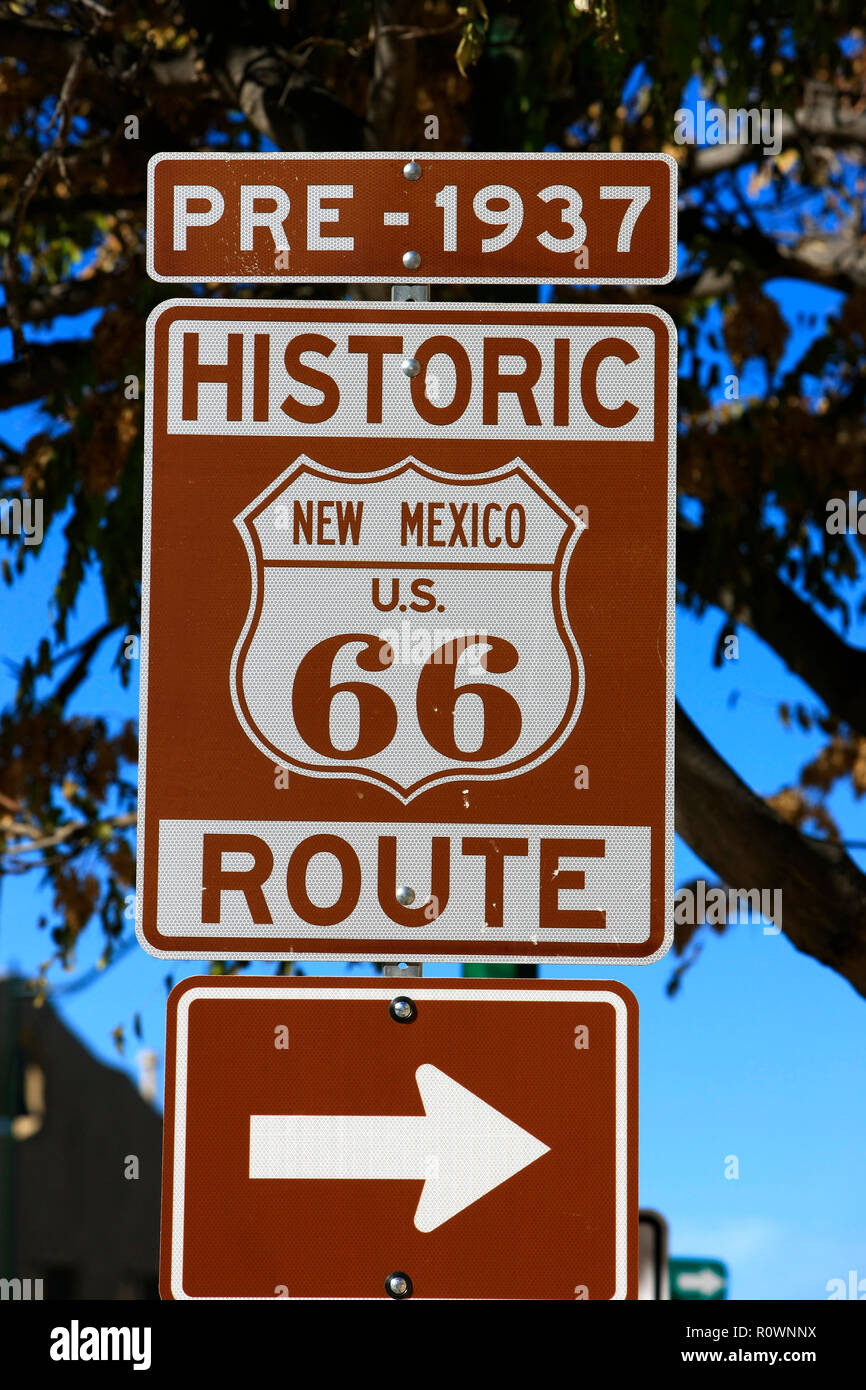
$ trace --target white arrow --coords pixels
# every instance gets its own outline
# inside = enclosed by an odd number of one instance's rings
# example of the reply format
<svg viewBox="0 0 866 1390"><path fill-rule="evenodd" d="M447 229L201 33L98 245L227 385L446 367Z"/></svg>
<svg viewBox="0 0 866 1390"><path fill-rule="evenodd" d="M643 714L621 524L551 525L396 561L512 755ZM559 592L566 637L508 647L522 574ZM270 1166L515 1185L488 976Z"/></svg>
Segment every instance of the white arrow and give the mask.
<svg viewBox="0 0 866 1390"><path fill-rule="evenodd" d="M547 1146L433 1065L423 1064L415 1071L425 1115L421 1116L351 1116L251 1115L250 1120L250 1179L398 1179L425 1180L413 1223L422 1232L432 1231L549 1151Z"/></svg>
<svg viewBox="0 0 866 1390"><path fill-rule="evenodd" d="M724 1286L725 1280L715 1271L709 1268L705 1268L698 1271L682 1271L677 1276L677 1283L679 1288L685 1292L697 1292L709 1297L716 1293Z"/></svg>

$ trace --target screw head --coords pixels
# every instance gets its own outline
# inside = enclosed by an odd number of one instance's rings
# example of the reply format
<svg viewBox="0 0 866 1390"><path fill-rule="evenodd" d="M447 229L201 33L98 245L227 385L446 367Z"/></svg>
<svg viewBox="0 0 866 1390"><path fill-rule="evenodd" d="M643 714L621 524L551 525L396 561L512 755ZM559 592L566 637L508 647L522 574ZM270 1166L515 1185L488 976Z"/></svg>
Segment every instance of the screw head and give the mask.
<svg viewBox="0 0 866 1390"><path fill-rule="evenodd" d="M421 256L419 252L415 250L410 250L405 252L402 258L402 263L407 270L413 271L419 269L421 265Z"/></svg>
<svg viewBox="0 0 866 1390"><path fill-rule="evenodd" d="M414 378L420 374L421 366L419 362L413 358L404 358L401 364L401 370L407 377ZM397 894L398 900L405 904L410 903L414 900L415 894L411 888L401 888ZM405 897L401 897L401 894L412 895Z"/></svg>
<svg viewBox="0 0 866 1390"><path fill-rule="evenodd" d="M413 1000L405 996L398 996L393 999L389 1007L390 1016L399 1023L412 1023L417 1016L417 1007Z"/></svg>
<svg viewBox="0 0 866 1390"><path fill-rule="evenodd" d="M420 179L422 175L422 168L418 162L414 159L403 165L403 174L406 179L410 181L416 181Z"/></svg>
<svg viewBox="0 0 866 1390"><path fill-rule="evenodd" d="M390 1297L399 1300L410 1297L413 1291L412 1281L407 1273L397 1271L390 1274L385 1281L385 1288Z"/></svg>
<svg viewBox="0 0 866 1390"><path fill-rule="evenodd" d="M414 889L405 885L398 888L396 894L397 900L403 905L411 905L415 900L416 895ZM413 373L415 376L417 373Z"/></svg>

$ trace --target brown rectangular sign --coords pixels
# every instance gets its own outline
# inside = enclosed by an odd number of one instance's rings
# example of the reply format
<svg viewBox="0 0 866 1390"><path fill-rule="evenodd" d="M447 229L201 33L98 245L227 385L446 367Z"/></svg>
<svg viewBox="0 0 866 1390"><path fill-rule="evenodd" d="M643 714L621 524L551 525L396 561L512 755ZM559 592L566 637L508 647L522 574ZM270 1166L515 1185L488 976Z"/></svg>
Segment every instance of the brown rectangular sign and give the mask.
<svg viewBox="0 0 866 1390"><path fill-rule="evenodd" d="M412 1299L607 1300L637 1297L637 1003L627 989L614 982L192 978L175 987L168 1002L160 1291L165 1299Z"/></svg>
<svg viewBox="0 0 866 1390"><path fill-rule="evenodd" d="M142 942L153 954L185 958L648 962L667 951L672 922L673 460L675 333L669 318L653 309L212 301L166 302L149 320L141 708L138 925Z"/></svg>
<svg viewBox="0 0 866 1390"><path fill-rule="evenodd" d="M254 154L205 152L198 154L161 153L151 158L148 170L148 272L159 281L255 282L594 283L666 283L675 276L677 175L674 159L664 154L443 154L417 153Z"/></svg>

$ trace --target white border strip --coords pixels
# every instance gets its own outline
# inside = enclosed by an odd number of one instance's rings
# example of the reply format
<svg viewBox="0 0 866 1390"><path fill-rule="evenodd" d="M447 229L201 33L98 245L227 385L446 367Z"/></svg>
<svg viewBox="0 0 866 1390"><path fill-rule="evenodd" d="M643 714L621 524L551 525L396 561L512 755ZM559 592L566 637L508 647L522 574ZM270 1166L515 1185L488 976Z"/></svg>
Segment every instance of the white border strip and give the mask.
<svg viewBox="0 0 866 1390"><path fill-rule="evenodd" d="M391 992L387 986L331 987L253 986L230 988L206 985L185 990L177 1005L173 1151L172 1160L171 1262L170 1281L173 1298L185 1301L276 1301L266 1297L235 1299L229 1297L205 1298L187 1294L183 1289L187 1084L189 1029L189 1008L193 1002L204 999L243 1000L281 999L376 1001L412 992L412 981L395 980ZM507 990L478 988L423 988L416 997L430 1001L507 1002L607 1003L615 1009L615 1164L617 1176L615 1208L615 1289L611 1301L626 1300L628 1271L628 1139L630 1125L638 1121L628 1113L628 1008L622 996L604 990L530 989L514 986ZM372 1297L331 1301L376 1301ZM321 1301L305 1297L290 1301Z"/></svg>

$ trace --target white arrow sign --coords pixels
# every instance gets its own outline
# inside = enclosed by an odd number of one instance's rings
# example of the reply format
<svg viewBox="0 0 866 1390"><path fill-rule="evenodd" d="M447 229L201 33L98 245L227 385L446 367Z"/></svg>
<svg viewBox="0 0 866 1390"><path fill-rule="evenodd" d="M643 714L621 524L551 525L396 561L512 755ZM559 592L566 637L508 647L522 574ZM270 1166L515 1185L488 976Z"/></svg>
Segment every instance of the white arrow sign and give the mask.
<svg viewBox="0 0 866 1390"><path fill-rule="evenodd" d="M416 1229L429 1233L548 1152L548 1147L433 1065L423 1064L415 1071L425 1115L421 1116L351 1116L251 1115L250 1120L250 1179L394 1179L425 1181L414 1219Z"/></svg>
<svg viewBox="0 0 866 1390"><path fill-rule="evenodd" d="M710 1297L716 1293L724 1286L725 1280L715 1271L708 1267L698 1271L682 1271L677 1276L677 1286L684 1292L697 1292L706 1297Z"/></svg>

